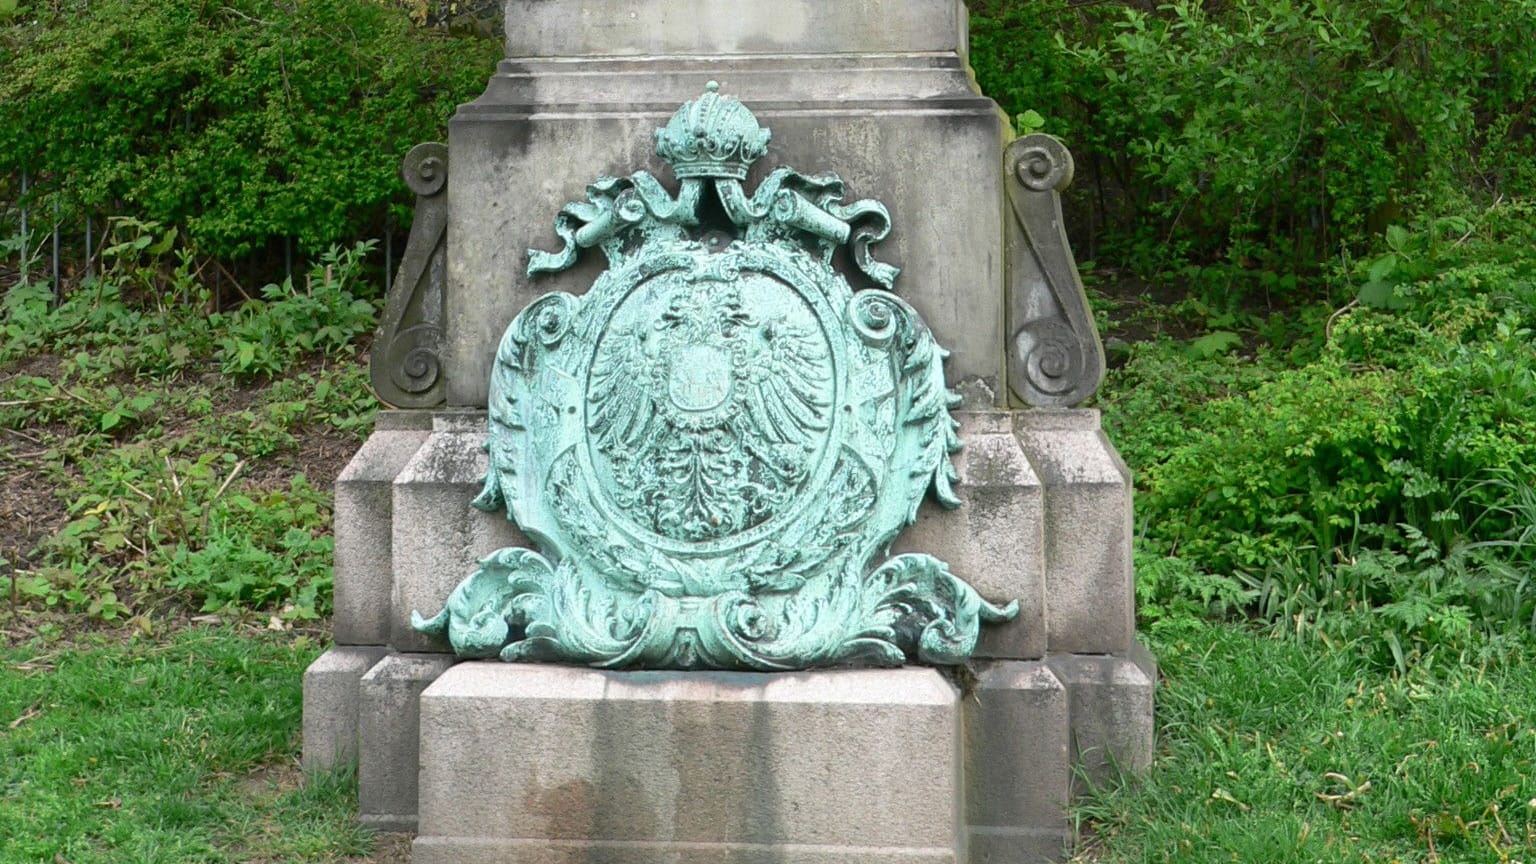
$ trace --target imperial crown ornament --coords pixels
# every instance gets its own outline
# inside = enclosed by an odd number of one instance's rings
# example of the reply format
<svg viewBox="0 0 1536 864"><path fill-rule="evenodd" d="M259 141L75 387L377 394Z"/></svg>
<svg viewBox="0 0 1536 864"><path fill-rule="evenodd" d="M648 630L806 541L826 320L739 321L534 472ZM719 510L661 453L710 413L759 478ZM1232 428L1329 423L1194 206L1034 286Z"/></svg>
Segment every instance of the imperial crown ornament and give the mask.
<svg viewBox="0 0 1536 864"><path fill-rule="evenodd" d="M485 558L432 619L412 615L417 630L446 637L461 656L637 668L789 670L843 664L958 663L974 651L981 622L1011 620L1018 604L993 605L932 555L903 553L875 564L930 492L943 507L958 507L950 454L960 447L943 370L944 352L912 307L891 291L899 270L873 258L869 249L891 230L888 210L874 199L845 204L842 180L777 167L748 195L742 184L771 137L750 110L712 83L656 133L656 151L680 182L676 197L645 170L623 178L601 177L556 216L559 252L529 251L529 275L569 269L584 249L599 248L609 265L584 296L553 292L529 304L508 327L497 354L489 396L489 467L476 507L505 511L539 548L504 548ZM855 291L832 266L833 253L842 247L874 286Z"/></svg>

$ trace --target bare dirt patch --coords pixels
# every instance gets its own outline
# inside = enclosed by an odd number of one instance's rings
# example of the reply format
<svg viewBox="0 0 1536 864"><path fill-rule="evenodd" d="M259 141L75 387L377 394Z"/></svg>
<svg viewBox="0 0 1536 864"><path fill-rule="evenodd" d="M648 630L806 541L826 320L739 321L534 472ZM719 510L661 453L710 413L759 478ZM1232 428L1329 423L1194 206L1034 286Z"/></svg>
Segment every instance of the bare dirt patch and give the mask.
<svg viewBox="0 0 1536 864"><path fill-rule="evenodd" d="M40 461L48 451L40 439L20 430L0 429L0 576L6 583L0 587L6 594L9 602L13 602L14 580L19 571L31 569L32 553L40 542L63 527L69 519L64 503L54 494L55 486L44 474Z"/></svg>
<svg viewBox="0 0 1536 864"><path fill-rule="evenodd" d="M295 448L274 454L246 468L245 477L248 483L260 488L273 488L286 487L296 475L303 474L311 486L318 489L329 489L359 447L359 442L355 436L329 426L309 426L294 433L297 443Z"/></svg>

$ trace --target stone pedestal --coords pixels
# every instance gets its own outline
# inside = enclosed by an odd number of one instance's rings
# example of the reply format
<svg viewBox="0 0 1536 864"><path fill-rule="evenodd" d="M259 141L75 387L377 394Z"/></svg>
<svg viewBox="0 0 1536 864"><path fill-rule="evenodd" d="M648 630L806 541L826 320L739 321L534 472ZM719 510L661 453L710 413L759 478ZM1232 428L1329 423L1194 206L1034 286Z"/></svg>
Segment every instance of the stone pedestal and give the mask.
<svg viewBox="0 0 1536 864"><path fill-rule="evenodd" d="M1149 652L1138 643L1127 656L1053 655L1050 665L1069 693L1073 761L1080 769L1074 773L1074 791L1082 791L1086 787L1102 787L1119 776L1135 776L1150 767L1154 754L1154 698L1157 675L1156 663Z"/></svg>
<svg viewBox="0 0 1536 864"><path fill-rule="evenodd" d="M988 661L976 664L973 698L966 706L966 842L970 864L1033 864L1059 860L1070 845L1071 837L1066 817L1071 781L1069 696L1064 686L1048 665L1041 662Z"/></svg>
<svg viewBox="0 0 1536 864"><path fill-rule="evenodd" d="M1129 471L1102 431L1098 410L1026 410L1015 414L1016 432L1044 487L1044 553L1046 557L1047 648L1050 653L1127 655L1134 642L1134 579L1132 565L1132 485Z"/></svg>
<svg viewBox="0 0 1536 864"><path fill-rule="evenodd" d="M1010 394L1044 405L1075 404L1092 392L1102 368L1054 197L1072 173L1061 144L1025 139L1008 147L1002 115L968 78L965 6L956 0L785 0L767 5L718 0L506 0L507 54L481 96L450 121L447 162L432 163L433 196L447 167L445 211L433 211L447 252L426 295L446 404L432 411L387 412L336 486L336 647L305 673L305 767L315 771L358 760L361 819L379 829L418 829L414 862L821 864L959 862L1019 864L1062 859L1072 839L1066 807L1080 787L1151 764L1154 666L1134 640L1130 477L1092 410L1018 409ZM653 131L712 79L750 108L774 136L744 185L781 166L842 175L850 199L880 198L895 226L877 256L903 269L897 288L950 353L945 369L965 447L955 455L957 511L926 502L891 551L934 554L993 603L1019 602L1017 620L984 629L970 670L838 670L790 674L644 673L454 661L445 644L411 629L411 611L435 612L486 553L531 543L505 516L471 508L485 469L487 382L503 330L520 309L547 292L585 293L602 268L597 255L557 275L527 276L527 248L559 248L550 217L600 173L623 176L641 167L673 180L652 153ZM860 290L870 281L840 257L833 264Z"/></svg>
<svg viewBox="0 0 1536 864"><path fill-rule="evenodd" d="M387 411L379 413L375 430L336 480L334 514L334 636L339 645L381 645L389 642L393 569L393 481L430 436L433 415L426 411Z"/></svg>
<svg viewBox="0 0 1536 864"><path fill-rule="evenodd" d="M486 420L484 411L451 411L434 414L431 434L393 480L392 569L389 643L394 650L405 652L447 651L447 646L411 629L411 613L416 610L428 615L441 608L454 586L473 570L480 559L501 547L530 545L528 540L504 514L488 514L470 506L478 492L488 463L483 448L486 437Z"/></svg>
<svg viewBox="0 0 1536 864"><path fill-rule="evenodd" d="M933 669L863 670L789 674L655 672L627 673L560 667L475 662L460 664L437 680L421 697L421 810L414 864L489 864L493 862L707 862L826 864L959 862L961 697L944 675Z"/></svg>
<svg viewBox="0 0 1536 864"><path fill-rule="evenodd" d="M381 646L337 646L328 650L310 664L303 675L302 766L306 772L337 771L358 759L359 683L363 676L386 652Z"/></svg>
<svg viewBox="0 0 1536 864"><path fill-rule="evenodd" d="M1150 765L1155 663L1133 640L1129 477L1092 411L992 411L956 412L965 446L955 457L962 508L950 512L929 502L892 551L927 551L946 560L991 601L1020 600L1019 620L984 630L972 685L960 713L963 743L950 783L965 790L965 813L955 830L971 861L1018 862L1057 860L1071 837L1065 810L1071 790ZM338 534L391 539L373 551L370 565L337 567L338 593L372 601L338 604L337 629L375 633L378 645L335 648L314 663L305 678L305 767L326 768L359 758L360 808L364 822L382 829L409 830L417 823L416 748L441 747L436 726L416 726L417 699L454 663L445 646L409 630L410 610L435 611L480 556L502 546L528 543L505 517L471 508L484 468L485 413L462 410L400 418L384 412L379 428L344 474L354 506L338 507ZM419 843L419 863L462 856L533 855L530 843L511 836L484 842L444 829ZM616 862L656 851L649 840L604 841L590 848L567 838L549 846L542 861L582 856L599 847ZM548 676L641 682L655 676L476 664L473 668ZM379 637L378 571L388 567L387 637ZM825 675L828 686L850 671L785 676L808 687ZM525 754L520 738L509 737L497 752ZM423 794L447 780L422 774ZM388 483L391 494L385 509L375 487ZM475 680L489 687L497 673L481 671ZM598 708L587 696L563 704ZM706 858L722 847L698 846ZM687 711L705 710L694 697ZM500 734L493 723L479 735ZM776 676L743 676L765 682ZM896 689L886 699L906 698Z"/></svg>
<svg viewBox="0 0 1536 864"><path fill-rule="evenodd" d="M963 503L957 510L947 510L929 499L921 505L918 520L893 543L893 552L924 552L942 559L985 598L997 604L1017 600L1021 611L1013 621L983 627L976 657L1035 658L1045 656L1048 611L1042 485L1014 432L1011 413L1000 411L956 412L964 448L953 457L959 479L954 490Z"/></svg>

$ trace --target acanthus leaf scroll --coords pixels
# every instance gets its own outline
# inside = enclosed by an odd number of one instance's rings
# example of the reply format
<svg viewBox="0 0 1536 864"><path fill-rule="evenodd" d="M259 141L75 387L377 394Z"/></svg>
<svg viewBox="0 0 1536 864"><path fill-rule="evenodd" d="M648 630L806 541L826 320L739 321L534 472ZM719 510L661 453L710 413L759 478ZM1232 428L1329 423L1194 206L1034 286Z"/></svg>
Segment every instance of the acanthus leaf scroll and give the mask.
<svg viewBox="0 0 1536 864"><path fill-rule="evenodd" d="M650 173L601 178L556 217L559 252L530 251L529 273L566 270L590 247L603 252L609 266L586 294L550 293L527 306L509 326L498 349L489 398L489 470L476 507L507 511L539 549L506 548L487 557L432 619L413 616L417 630L446 637L460 655L636 668L791 670L842 664L959 663L971 655L983 622L1011 620L1018 604L994 605L932 555L906 553L875 564L931 490L942 507L958 507L950 456L960 445L943 374L944 352L915 311L890 290L899 272L869 250L890 231L889 213L875 200L843 204L843 182L779 167L749 195L742 185L751 161L765 153L769 135L747 108L712 85L657 132L657 150L681 181L675 197ZM839 247L876 286L855 291L830 263Z"/></svg>

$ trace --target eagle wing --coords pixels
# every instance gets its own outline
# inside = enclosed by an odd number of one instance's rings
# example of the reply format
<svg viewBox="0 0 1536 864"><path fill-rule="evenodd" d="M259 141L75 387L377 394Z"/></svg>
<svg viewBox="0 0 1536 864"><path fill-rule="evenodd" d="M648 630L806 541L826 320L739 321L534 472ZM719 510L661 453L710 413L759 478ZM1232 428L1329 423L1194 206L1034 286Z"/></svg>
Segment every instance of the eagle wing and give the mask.
<svg viewBox="0 0 1536 864"><path fill-rule="evenodd" d="M813 435L829 429L832 394L826 346L805 328L779 323L765 326L762 331L763 345L753 360L743 401L756 431L771 444L806 445Z"/></svg>
<svg viewBox="0 0 1536 864"><path fill-rule="evenodd" d="M630 330L608 335L593 362L588 403L588 428L597 438L598 446L606 452L621 448L632 452L646 440L654 423L656 410L652 390L652 365L639 331Z"/></svg>

